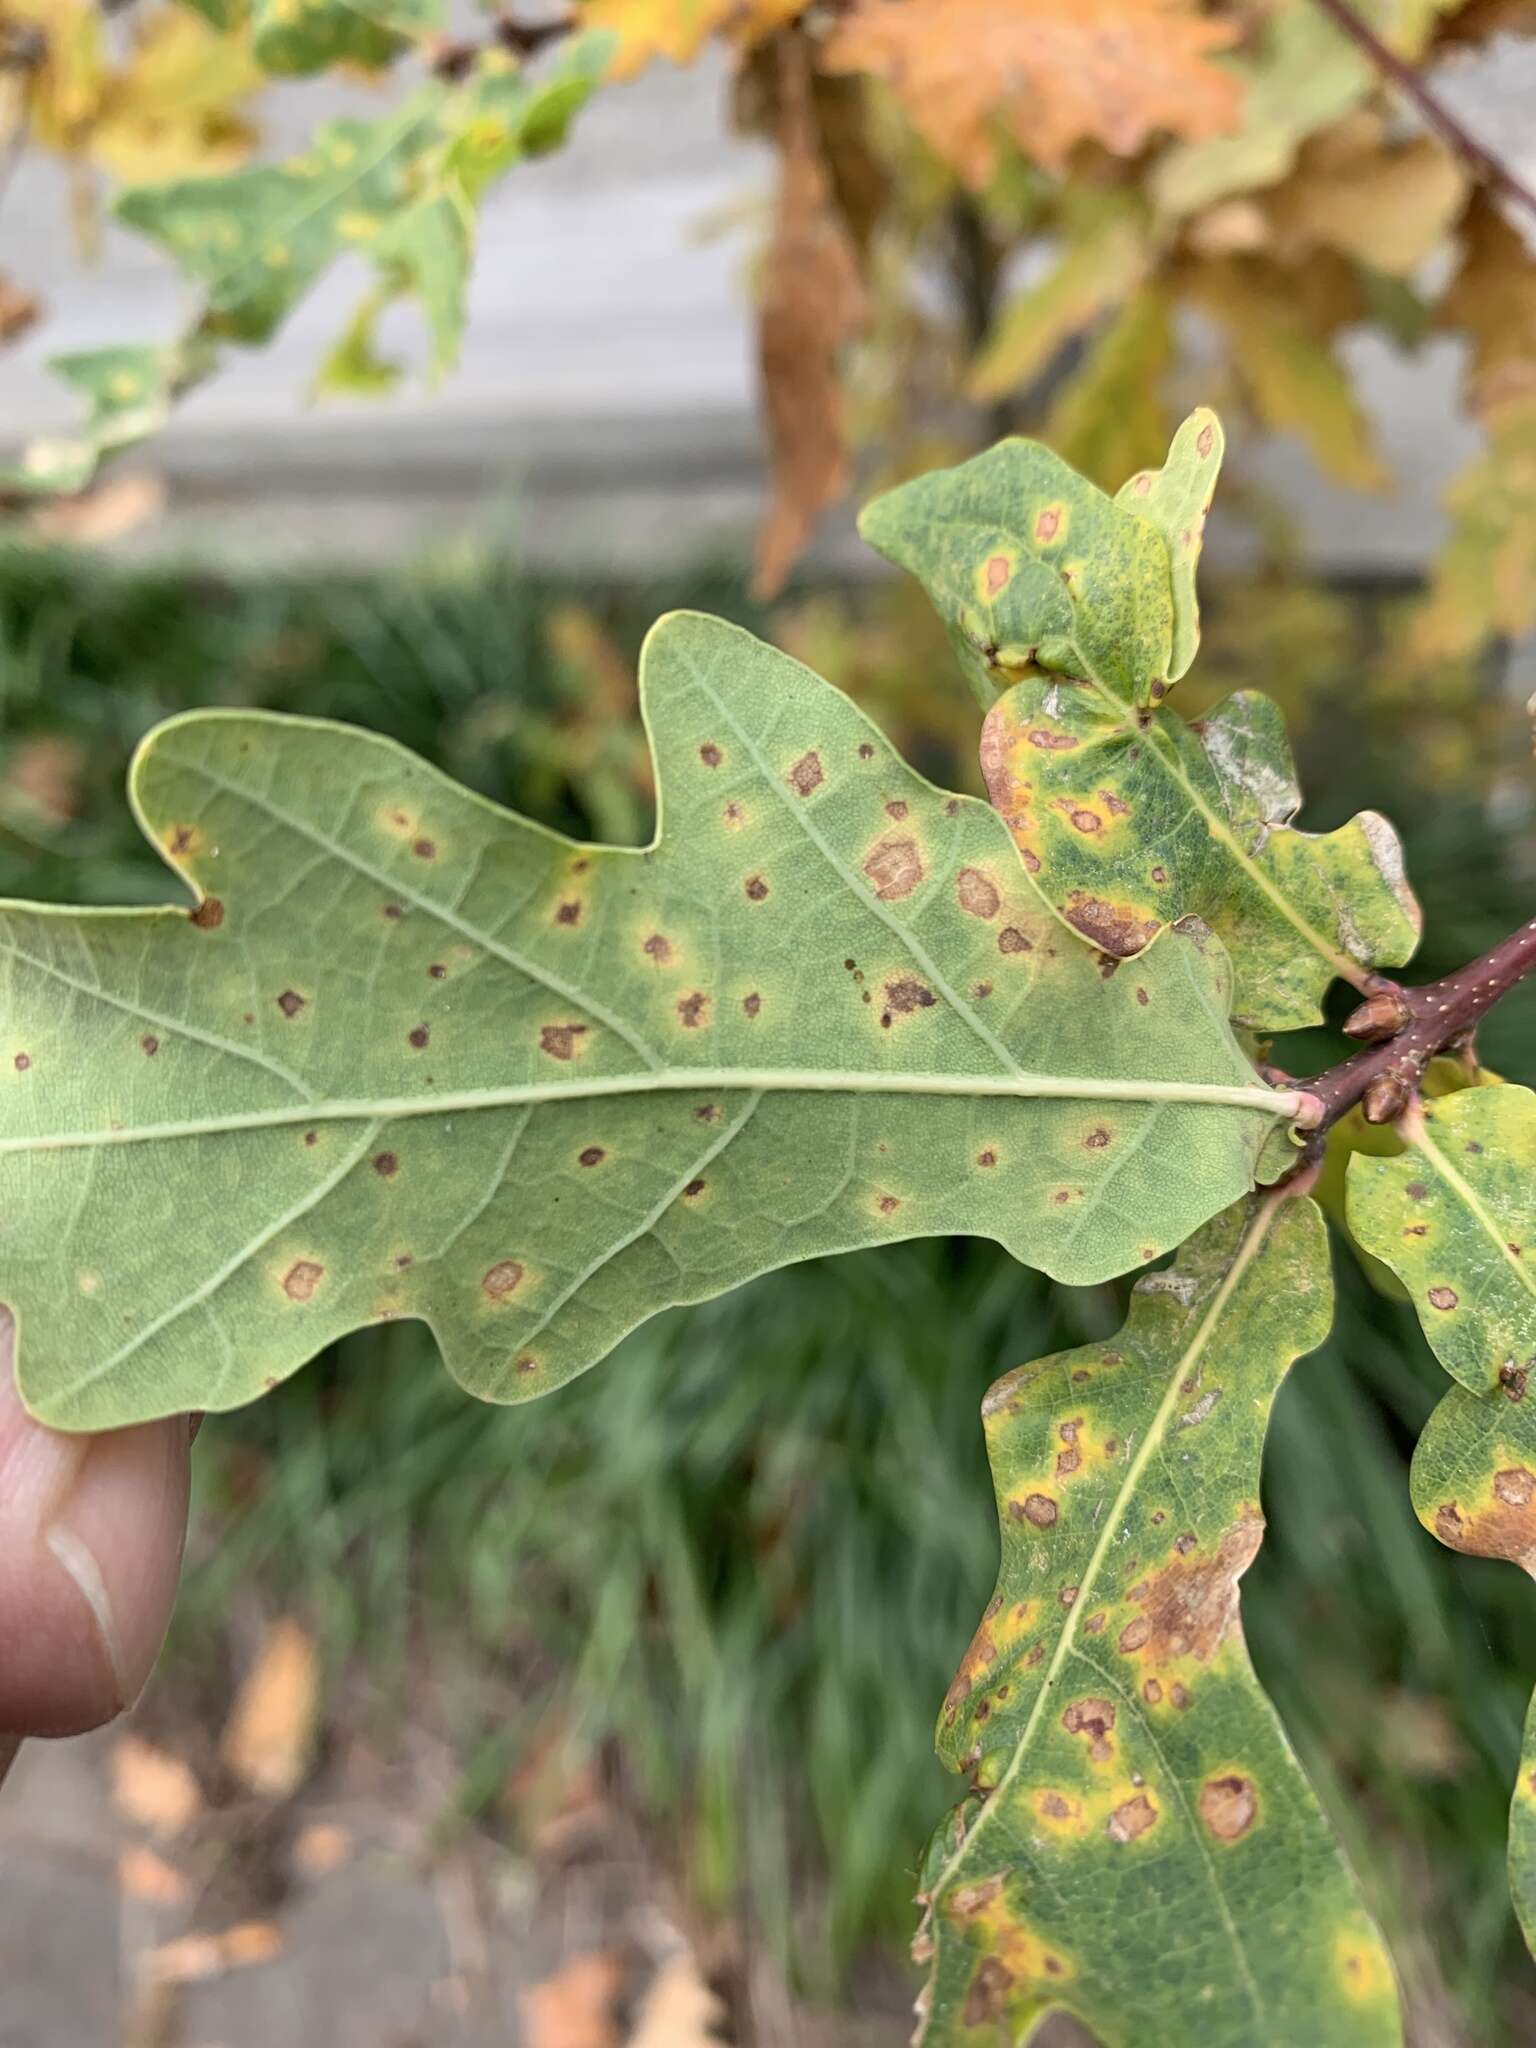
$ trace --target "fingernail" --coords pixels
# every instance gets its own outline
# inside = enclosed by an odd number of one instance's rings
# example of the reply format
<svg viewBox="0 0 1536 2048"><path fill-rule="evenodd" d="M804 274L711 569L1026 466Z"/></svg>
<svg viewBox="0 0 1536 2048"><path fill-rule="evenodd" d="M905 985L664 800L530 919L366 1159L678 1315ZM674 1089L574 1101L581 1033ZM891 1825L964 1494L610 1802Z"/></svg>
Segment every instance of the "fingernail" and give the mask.
<svg viewBox="0 0 1536 2048"><path fill-rule="evenodd" d="M82 1598L92 1619L119 1709L130 1709L141 1696L157 1660L180 1562L180 1530L185 1518L187 1443L184 1424L158 1424L95 1436L44 1529L43 1542Z"/></svg>
<svg viewBox="0 0 1536 2048"><path fill-rule="evenodd" d="M142 1691L142 1684L135 1685L130 1676L111 1601L101 1569L89 1546L64 1524L55 1524L43 1533L46 1546L75 1585L90 1610L111 1677L115 1703L119 1710L131 1709Z"/></svg>

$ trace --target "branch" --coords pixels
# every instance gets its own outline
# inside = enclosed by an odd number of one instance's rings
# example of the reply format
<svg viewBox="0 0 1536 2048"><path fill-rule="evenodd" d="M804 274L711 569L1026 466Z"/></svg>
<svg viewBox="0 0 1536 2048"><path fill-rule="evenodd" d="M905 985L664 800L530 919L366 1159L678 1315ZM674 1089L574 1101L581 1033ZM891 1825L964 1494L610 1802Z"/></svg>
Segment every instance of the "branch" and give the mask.
<svg viewBox="0 0 1536 2048"><path fill-rule="evenodd" d="M1316 4L1361 50L1378 72L1414 103L1426 122L1484 183L1536 217L1536 194L1504 161L1474 136L1431 90L1417 70L1387 46L1347 0L1316 0Z"/></svg>
<svg viewBox="0 0 1536 2048"><path fill-rule="evenodd" d="M1383 977L1374 977L1367 997L1344 1024L1347 1035L1375 1042L1313 1080L1297 1083L1318 1107L1297 1122L1319 1136L1357 1103L1362 1103L1367 1121L1386 1124L1410 1106L1430 1060L1449 1049L1469 1049L1479 1020L1528 975L1536 971L1536 922L1535 918L1474 961L1424 988L1406 989Z"/></svg>

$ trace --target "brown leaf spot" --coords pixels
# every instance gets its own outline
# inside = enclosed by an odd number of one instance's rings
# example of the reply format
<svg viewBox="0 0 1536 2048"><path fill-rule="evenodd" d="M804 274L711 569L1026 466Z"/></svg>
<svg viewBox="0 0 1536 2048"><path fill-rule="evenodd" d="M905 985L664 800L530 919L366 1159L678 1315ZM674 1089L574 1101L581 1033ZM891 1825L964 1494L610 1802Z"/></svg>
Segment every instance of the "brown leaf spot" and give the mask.
<svg viewBox="0 0 1536 2048"><path fill-rule="evenodd" d="M501 1300L514 1292L524 1277L524 1266L514 1259L506 1259L493 1264L483 1275L481 1283L482 1290L491 1300Z"/></svg>
<svg viewBox="0 0 1536 2048"><path fill-rule="evenodd" d="M578 1157L578 1163L585 1168L590 1168L599 1164L606 1156L605 1148L595 1145L590 1145L582 1150Z"/></svg>
<svg viewBox="0 0 1536 2048"><path fill-rule="evenodd" d="M984 578L985 593L988 599L993 599L1005 588L1012 575L1012 563L1006 554L996 554L989 558L985 565Z"/></svg>
<svg viewBox="0 0 1536 2048"><path fill-rule="evenodd" d="M658 932L653 932L642 942L642 950L645 955L658 965L664 965L672 959L672 946L666 936Z"/></svg>
<svg viewBox="0 0 1536 2048"><path fill-rule="evenodd" d="M1115 1808L1106 1824L1105 1832L1112 1841L1123 1844L1137 1838L1155 1825L1158 1818L1157 1809L1144 1793L1138 1793L1134 1797Z"/></svg>
<svg viewBox="0 0 1536 2048"><path fill-rule="evenodd" d="M1445 1286L1439 1286L1428 1289L1428 1299L1432 1306L1441 1311L1451 1311L1458 1305L1459 1297L1455 1290Z"/></svg>
<svg viewBox="0 0 1536 2048"><path fill-rule="evenodd" d="M299 1260L293 1264L283 1278L282 1285L285 1293L292 1301L307 1302L312 1298L325 1272L324 1266L309 1260Z"/></svg>
<svg viewBox="0 0 1536 2048"><path fill-rule="evenodd" d="M1060 1792L1053 1790L1044 1790L1037 1797L1037 1809L1045 1818L1060 1820L1071 1818L1075 1810L1075 1804Z"/></svg>
<svg viewBox="0 0 1536 2048"><path fill-rule="evenodd" d="M1033 950L1033 942L1015 926L1007 926L1000 932L997 943L999 952L1008 955L1027 953Z"/></svg>
<svg viewBox="0 0 1536 2048"><path fill-rule="evenodd" d="M924 869L917 843L911 838L883 839L873 847L863 862L863 870L880 901L900 900L910 894L923 879Z"/></svg>
<svg viewBox="0 0 1536 2048"><path fill-rule="evenodd" d="M1014 1982L1012 1971L996 1955L988 1955L982 1959L968 1988L961 2015L965 2027L1001 2026L1006 2017L1007 1995Z"/></svg>
<svg viewBox="0 0 1536 2048"><path fill-rule="evenodd" d="M1228 1842L1238 1839L1252 1826L1257 1814L1256 1792L1251 1779L1233 1774L1210 1778L1202 1786L1197 1803L1200 1816L1208 1831L1220 1841Z"/></svg>
<svg viewBox="0 0 1536 2048"><path fill-rule="evenodd" d="M580 922L583 906L577 898L560 902L555 913L555 922L561 926L572 927Z"/></svg>
<svg viewBox="0 0 1536 2048"><path fill-rule="evenodd" d="M312 1129L305 1132L303 1142L308 1147L313 1147L318 1141L318 1132Z"/></svg>
<svg viewBox="0 0 1536 2048"><path fill-rule="evenodd" d="M427 1024L423 1023L411 1029L407 1035L408 1042L413 1049L424 1050L430 1042L430 1031Z"/></svg>
<svg viewBox="0 0 1536 2048"><path fill-rule="evenodd" d="M707 1025L710 999L703 991L693 991L679 999L675 1007L680 1021L684 1028L693 1029L701 1028Z"/></svg>
<svg viewBox="0 0 1536 2048"><path fill-rule="evenodd" d="M1510 1506L1523 1508L1530 1503L1533 1491L1536 1487L1536 1476L1526 1467L1515 1467L1496 1472L1493 1482L1493 1491L1500 1501Z"/></svg>
<svg viewBox="0 0 1536 2048"><path fill-rule="evenodd" d="M1149 995L1147 990L1144 986L1138 985L1135 991L1136 999L1139 1006L1146 1007L1149 1003Z"/></svg>
<svg viewBox="0 0 1536 2048"><path fill-rule="evenodd" d="M1208 424L1201 429L1197 437L1196 445L1199 456L1203 459L1208 458L1212 449L1214 437L1212 425Z"/></svg>
<svg viewBox="0 0 1536 2048"><path fill-rule="evenodd" d="M683 1195L687 1198L694 1198L704 1190L706 1183L703 1178L694 1178L683 1189Z"/></svg>
<svg viewBox="0 0 1536 2048"><path fill-rule="evenodd" d="M1088 1740L1091 1748L1107 1747L1106 1738L1115 1725L1116 1713L1113 1703L1105 1699L1090 1696L1074 1701L1067 1706L1062 1716L1062 1725L1069 1734L1082 1736Z"/></svg>
<svg viewBox="0 0 1536 2048"><path fill-rule="evenodd" d="M877 1207L882 1215L890 1215L895 1213L901 1205L900 1199L886 1193L878 1199Z"/></svg>
<svg viewBox="0 0 1536 2048"><path fill-rule="evenodd" d="M1063 751L1075 749L1080 743L1077 736L1045 728L1030 728L1025 735L1027 743L1038 750Z"/></svg>
<svg viewBox="0 0 1536 2048"><path fill-rule="evenodd" d="M754 874L747 879L744 885L746 897L753 902L760 902L766 899L770 892L768 883L761 874Z"/></svg>
<svg viewBox="0 0 1536 2048"><path fill-rule="evenodd" d="M749 994L743 998L742 1006L744 1014L750 1019L757 1018L761 1008L761 996L755 992Z"/></svg>
<svg viewBox="0 0 1536 2048"><path fill-rule="evenodd" d="M1001 1875L993 1875L973 1883L957 1887L948 1900L949 1909L956 1918L967 1919L977 1917L1003 1890L1003 1879Z"/></svg>
<svg viewBox="0 0 1536 2048"><path fill-rule="evenodd" d="M1256 1510L1246 1512L1225 1532L1214 1554L1186 1561L1194 1540L1181 1536L1174 1548L1180 1554L1127 1596L1143 1604L1143 1614L1127 1626L1137 1631L1138 1646L1150 1646L1154 1664L1190 1655L1203 1663L1211 1658L1238 1618L1238 1579L1257 1553L1264 1526Z"/></svg>
<svg viewBox="0 0 1536 2048"><path fill-rule="evenodd" d="M1151 1678L1144 1683L1141 1694L1148 1705L1156 1705L1161 1702L1163 1695L1163 1690L1159 1680Z"/></svg>
<svg viewBox="0 0 1536 2048"><path fill-rule="evenodd" d="M1097 792L1107 811L1112 816L1131 816L1132 806L1107 788L1100 788Z"/></svg>
<svg viewBox="0 0 1536 2048"><path fill-rule="evenodd" d="M568 1061L574 1057L578 1049L577 1041L587 1033L588 1027L580 1024L561 1024L542 1027L539 1036L539 1048L548 1056L561 1061Z"/></svg>
<svg viewBox="0 0 1536 2048"><path fill-rule="evenodd" d="M1037 1528L1049 1528L1057 1522L1059 1511L1057 1503L1048 1496L1034 1491L1026 1497L1023 1503L1023 1515Z"/></svg>
<svg viewBox="0 0 1536 2048"><path fill-rule="evenodd" d="M425 861L430 861L436 858L437 849L435 844L430 838L422 837L414 841L411 849L414 856Z"/></svg>
<svg viewBox="0 0 1536 2048"><path fill-rule="evenodd" d="M1067 815L1074 828L1085 835L1097 834L1102 828L1103 821L1097 813L1083 806L1075 806L1063 799L1057 806Z"/></svg>
<svg viewBox="0 0 1536 2048"><path fill-rule="evenodd" d="M404 916L403 908L399 903L387 902L381 906L381 916L388 921L400 921Z"/></svg>
<svg viewBox="0 0 1536 2048"><path fill-rule="evenodd" d="M141 1047L146 1056L153 1057L158 1053L160 1041L154 1034L144 1034L140 1040Z"/></svg>
<svg viewBox="0 0 1536 2048"><path fill-rule="evenodd" d="M790 770L786 779L790 787L802 798L807 798L822 784L825 778L822 763L818 753L812 750L803 754Z"/></svg>
<svg viewBox="0 0 1536 2048"><path fill-rule="evenodd" d="M1001 900L998 890L989 878L975 866L961 869L956 878L956 894L960 907L969 914L984 919L991 919L998 911Z"/></svg>
<svg viewBox="0 0 1536 2048"><path fill-rule="evenodd" d="M1037 515L1034 528L1035 540L1041 544L1048 544L1057 537L1062 521L1062 514L1060 508L1055 506L1048 506Z"/></svg>
<svg viewBox="0 0 1536 2048"><path fill-rule="evenodd" d="M985 1000L993 993L993 985L987 981L981 981L974 984L971 991L974 1000Z"/></svg>
<svg viewBox="0 0 1536 2048"><path fill-rule="evenodd" d="M1192 1695L1182 1683L1174 1682L1171 1687L1169 1696L1175 1708L1181 1711L1186 1710L1192 1703Z"/></svg>
<svg viewBox="0 0 1536 2048"><path fill-rule="evenodd" d="M304 998L292 989L287 989L275 998L276 1003L284 1016L291 1019L301 1012L306 1006Z"/></svg>
<svg viewBox="0 0 1536 2048"><path fill-rule="evenodd" d="M373 1163L374 1169L380 1176L387 1178L392 1177L397 1173L399 1165L398 1156L392 1151L384 1151L374 1157Z"/></svg>
<svg viewBox="0 0 1536 2048"><path fill-rule="evenodd" d="M1140 1615L1127 1624L1120 1634L1118 1646L1122 1653L1131 1654L1145 1647L1150 1640L1153 1632L1153 1623L1147 1615Z"/></svg>
<svg viewBox="0 0 1536 2048"><path fill-rule="evenodd" d="M909 812L909 805L903 800L888 801L884 807L886 815L896 823L905 820Z"/></svg>
<svg viewBox="0 0 1536 2048"><path fill-rule="evenodd" d="M885 983L883 995L891 1013L908 1015L916 1009L933 1007L937 1000L932 990L914 978L902 978Z"/></svg>
<svg viewBox="0 0 1536 2048"><path fill-rule="evenodd" d="M712 741L701 744L698 750L699 758L704 765L711 769L718 768L724 757L721 748Z"/></svg>
<svg viewBox="0 0 1536 2048"><path fill-rule="evenodd" d="M1415 1201L1423 1200L1427 1193L1426 1185L1418 1180L1407 1184L1405 1191L1408 1198Z"/></svg>
<svg viewBox="0 0 1536 2048"><path fill-rule="evenodd" d="M983 1168L993 1168L997 1162L997 1156L994 1150L986 1149L977 1155L976 1164Z"/></svg>
<svg viewBox="0 0 1536 2048"><path fill-rule="evenodd" d="M862 742L857 749L860 760L868 760L872 758L875 752L873 745L867 742Z"/></svg>
<svg viewBox="0 0 1536 2048"><path fill-rule="evenodd" d="M1111 1140L1111 1135L1107 1128L1100 1126L1090 1132L1083 1141L1086 1148L1091 1149L1102 1149L1108 1146Z"/></svg>
<svg viewBox="0 0 1536 2048"><path fill-rule="evenodd" d="M16 1071L22 1073L28 1071L32 1064L31 1056L25 1052L18 1052L14 1057L13 1064Z"/></svg>
<svg viewBox="0 0 1536 2048"><path fill-rule="evenodd" d="M206 897L188 913L191 923L200 930L209 931L217 929L224 922L225 910L222 901L211 895Z"/></svg>
<svg viewBox="0 0 1536 2048"><path fill-rule="evenodd" d="M1129 906L1115 904L1078 891L1073 893L1064 907L1064 913L1069 923L1104 952L1123 958L1138 952L1149 943L1159 929L1158 921L1140 916Z"/></svg>

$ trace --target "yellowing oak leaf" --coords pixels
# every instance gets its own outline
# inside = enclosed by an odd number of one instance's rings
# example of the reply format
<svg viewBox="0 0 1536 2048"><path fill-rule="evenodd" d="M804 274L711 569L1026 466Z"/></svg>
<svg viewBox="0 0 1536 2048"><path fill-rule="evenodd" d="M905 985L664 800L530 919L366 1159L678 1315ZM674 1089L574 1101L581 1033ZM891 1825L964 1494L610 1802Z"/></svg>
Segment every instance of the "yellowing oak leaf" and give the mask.
<svg viewBox="0 0 1536 2048"><path fill-rule="evenodd" d="M712 34L722 31L743 47L759 41L805 12L803 0L581 0L579 17L583 26L609 31L619 39L611 69L616 77L634 76L657 56L684 65L693 63Z"/></svg>
<svg viewBox="0 0 1536 2048"><path fill-rule="evenodd" d="M220 34L185 8L165 5L142 12L125 59L114 64L94 0L17 0L6 8L7 18L33 22L45 32L47 53L28 99L34 134L45 147L94 162L126 182L232 169L246 154L254 134L238 110L264 79L241 39Z"/></svg>
<svg viewBox="0 0 1536 2048"><path fill-rule="evenodd" d="M1095 141L1116 155L1133 156L1161 131L1192 138L1222 133L1236 123L1240 109L1240 86L1212 57L1234 41L1236 30L1173 0L979 0L865 0L829 36L823 59L830 69L863 71L888 80L919 132L973 186L984 186L996 170L1001 138L1046 167L1059 167L1075 144Z"/></svg>

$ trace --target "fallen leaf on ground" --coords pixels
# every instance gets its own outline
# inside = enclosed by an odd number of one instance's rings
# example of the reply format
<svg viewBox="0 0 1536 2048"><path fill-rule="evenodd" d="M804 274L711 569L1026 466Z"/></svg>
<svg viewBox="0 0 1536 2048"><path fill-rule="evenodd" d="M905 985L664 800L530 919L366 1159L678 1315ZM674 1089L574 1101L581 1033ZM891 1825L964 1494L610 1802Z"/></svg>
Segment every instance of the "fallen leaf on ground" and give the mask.
<svg viewBox="0 0 1536 2048"><path fill-rule="evenodd" d="M283 1936L275 1924L268 1922L243 1922L219 1934L188 1934L149 1951L142 1960L146 1981L161 1984L185 1984L207 1981L236 1968L247 1967L273 1960L283 1952Z"/></svg>
<svg viewBox="0 0 1536 2048"><path fill-rule="evenodd" d="M175 1905L185 1900L188 1890L187 1881L180 1873L151 1850L142 1846L124 1850L118 1858L118 1886L125 1897L141 1903L155 1905Z"/></svg>
<svg viewBox="0 0 1536 2048"><path fill-rule="evenodd" d="M719 2048L724 2038L725 2013L721 2001L702 1978L696 1956L688 1949L676 1952L660 1965L641 2002L626 2048Z"/></svg>
<svg viewBox="0 0 1536 2048"><path fill-rule="evenodd" d="M249 1790L271 1799L291 1797L305 1776L313 1745L318 1704L319 1664L313 1641L295 1621L283 1620L271 1625L258 1658L235 1697L220 1750L226 1765Z"/></svg>
<svg viewBox="0 0 1536 2048"><path fill-rule="evenodd" d="M34 325L41 313L41 302L32 294L24 290L0 274L0 346L17 339Z"/></svg>
<svg viewBox="0 0 1536 2048"><path fill-rule="evenodd" d="M330 1823L314 1823L301 1830L294 1843L293 1854L294 1865L303 1875L313 1878L330 1874L348 1861L352 1855L353 1845L351 1832L342 1825Z"/></svg>
<svg viewBox="0 0 1536 2048"><path fill-rule="evenodd" d="M114 1747L111 1760L112 1798L120 1813L163 1839L179 1834L198 1817L204 1802L196 1779L186 1764L134 1736L123 1736Z"/></svg>
<svg viewBox="0 0 1536 2048"><path fill-rule="evenodd" d="M613 1951L593 1951L572 1956L558 1972L521 1994L528 2048L622 2048L617 2019L617 2005L625 1974L623 1958Z"/></svg>

